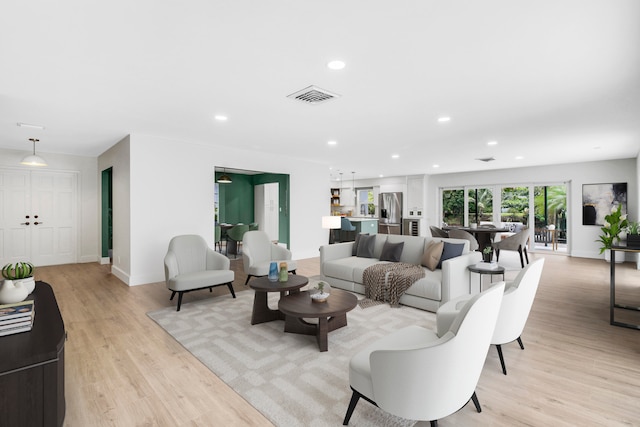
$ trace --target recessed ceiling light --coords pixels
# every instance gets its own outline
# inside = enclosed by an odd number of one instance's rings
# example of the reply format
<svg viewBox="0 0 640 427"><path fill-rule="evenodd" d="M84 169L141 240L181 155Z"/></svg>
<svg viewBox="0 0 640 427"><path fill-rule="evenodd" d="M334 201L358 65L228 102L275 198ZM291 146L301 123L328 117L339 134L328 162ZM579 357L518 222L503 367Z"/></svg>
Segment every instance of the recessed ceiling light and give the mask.
<svg viewBox="0 0 640 427"><path fill-rule="evenodd" d="M228 119L228 117L224 115L216 115L214 116L215 120L222 121L227 121Z"/></svg>
<svg viewBox="0 0 640 427"><path fill-rule="evenodd" d="M327 67L332 70L340 70L344 68L346 64L342 61L338 60L334 60L327 63Z"/></svg>
<svg viewBox="0 0 640 427"><path fill-rule="evenodd" d="M379 177L382 178L385 176L382 174L380 174Z"/></svg>
<svg viewBox="0 0 640 427"><path fill-rule="evenodd" d="M44 130L45 128L45 127L41 125L37 125L24 123L19 122L18 121L17 126L22 127L34 129Z"/></svg>
<svg viewBox="0 0 640 427"><path fill-rule="evenodd" d="M441 166L437 164L435 164L431 167L435 168L439 168Z"/></svg>
<svg viewBox="0 0 640 427"><path fill-rule="evenodd" d="M447 116L442 116L444 117L440 117L436 120L441 123L448 122L452 119L451 118Z"/></svg>
<svg viewBox="0 0 640 427"><path fill-rule="evenodd" d="M498 142L496 141L491 141L487 142L487 145L490 146L494 146L498 144Z"/></svg>
<svg viewBox="0 0 640 427"><path fill-rule="evenodd" d="M390 156L394 159L398 159L400 157L399 154L393 154Z"/></svg>
<svg viewBox="0 0 640 427"><path fill-rule="evenodd" d="M521 160L525 157L521 156L516 156L515 159L517 160Z"/></svg>
<svg viewBox="0 0 640 427"><path fill-rule="evenodd" d="M333 140L331 140L327 142L327 144L333 146L337 145L337 141Z"/></svg>

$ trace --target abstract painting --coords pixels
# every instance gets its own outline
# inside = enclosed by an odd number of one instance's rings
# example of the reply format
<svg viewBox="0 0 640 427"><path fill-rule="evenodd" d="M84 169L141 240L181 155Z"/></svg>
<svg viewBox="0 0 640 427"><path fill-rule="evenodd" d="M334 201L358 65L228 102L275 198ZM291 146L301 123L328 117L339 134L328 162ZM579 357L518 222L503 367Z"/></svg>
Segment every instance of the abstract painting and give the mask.
<svg viewBox="0 0 640 427"><path fill-rule="evenodd" d="M604 217L610 213L620 205L622 206L622 214L627 214L627 183L606 183L604 184L583 184L582 193L583 217L583 225L594 225L603 226L605 221Z"/></svg>

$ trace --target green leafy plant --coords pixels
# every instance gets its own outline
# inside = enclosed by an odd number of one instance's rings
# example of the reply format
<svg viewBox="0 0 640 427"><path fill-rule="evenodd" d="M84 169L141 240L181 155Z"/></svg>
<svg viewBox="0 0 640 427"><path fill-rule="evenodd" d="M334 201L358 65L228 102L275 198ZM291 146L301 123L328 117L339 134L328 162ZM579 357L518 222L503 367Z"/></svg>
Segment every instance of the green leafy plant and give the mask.
<svg viewBox="0 0 640 427"><path fill-rule="evenodd" d="M640 235L640 222L636 221L629 221L627 226L626 229L628 235Z"/></svg>
<svg viewBox="0 0 640 427"><path fill-rule="evenodd" d="M24 279L32 276L34 268L33 264L29 262L17 262L15 265L10 263L5 265L2 269L2 275L5 279L10 280L15 280Z"/></svg>
<svg viewBox="0 0 640 427"><path fill-rule="evenodd" d="M611 213L605 216L605 223L603 227L601 227L602 233L596 241L602 243L600 250L600 254L603 253L612 246L619 237L619 234L629 225L625 215L622 215L621 210L622 206L618 205L617 209L612 211Z"/></svg>
<svg viewBox="0 0 640 427"><path fill-rule="evenodd" d="M324 293L324 290L325 282L322 281L318 282L318 283L316 288L318 289L320 293Z"/></svg>
<svg viewBox="0 0 640 427"><path fill-rule="evenodd" d="M482 250L483 254L488 255L492 253L493 249L491 246L487 246Z"/></svg>

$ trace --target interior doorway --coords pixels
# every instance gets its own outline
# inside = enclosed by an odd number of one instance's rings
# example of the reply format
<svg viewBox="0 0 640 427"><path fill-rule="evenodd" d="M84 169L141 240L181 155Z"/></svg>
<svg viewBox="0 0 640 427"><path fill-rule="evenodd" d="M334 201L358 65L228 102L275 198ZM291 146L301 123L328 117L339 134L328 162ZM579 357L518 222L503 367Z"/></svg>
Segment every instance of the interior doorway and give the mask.
<svg viewBox="0 0 640 427"><path fill-rule="evenodd" d="M102 171L101 190L101 237L101 264L112 264L113 234L113 204L112 181L112 168L107 169Z"/></svg>

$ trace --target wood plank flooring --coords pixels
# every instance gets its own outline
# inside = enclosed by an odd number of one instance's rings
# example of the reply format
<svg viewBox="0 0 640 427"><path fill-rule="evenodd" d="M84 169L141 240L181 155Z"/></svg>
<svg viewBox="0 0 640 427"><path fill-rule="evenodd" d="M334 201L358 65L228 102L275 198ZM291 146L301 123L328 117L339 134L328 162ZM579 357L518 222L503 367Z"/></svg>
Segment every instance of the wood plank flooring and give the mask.
<svg viewBox="0 0 640 427"><path fill-rule="evenodd" d="M50 283L55 291L68 333L66 348L66 426L271 426L266 419L146 316L147 311L175 305L163 282L129 288L111 274L108 266L91 263L37 268L36 279ZM640 425L640 331L609 326L609 271L607 262L556 255L533 255L546 257L545 268L536 300L523 336L524 352L514 343L503 346L508 372L507 377L502 374L495 348L491 348L477 390L484 411L478 415L470 404L454 415L438 421L440 426L592 426L623 426ZM631 262L618 266L619 300L640 305L640 274ZM231 298L226 288L219 287L211 294L206 290L185 294L183 304L205 298ZM298 261L298 273L309 276L319 274L319 258ZM241 260L231 261L236 274L235 287L237 292L245 291ZM640 313L621 313L620 318L640 323ZM357 410L365 410L367 403L362 402Z"/></svg>

